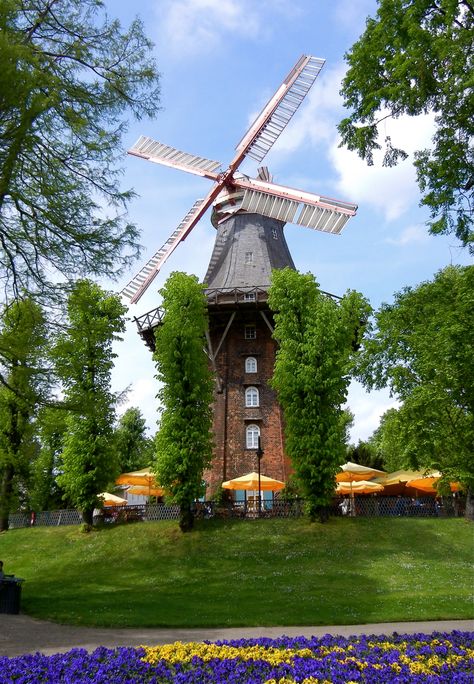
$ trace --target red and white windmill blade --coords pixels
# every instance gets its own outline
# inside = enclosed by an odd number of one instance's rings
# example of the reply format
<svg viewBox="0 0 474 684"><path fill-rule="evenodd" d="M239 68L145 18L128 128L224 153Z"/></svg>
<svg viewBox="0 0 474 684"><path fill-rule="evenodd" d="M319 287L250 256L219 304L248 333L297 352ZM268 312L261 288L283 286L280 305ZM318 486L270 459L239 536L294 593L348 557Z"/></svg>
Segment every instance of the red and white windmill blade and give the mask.
<svg viewBox="0 0 474 684"><path fill-rule="evenodd" d="M246 133L236 148L236 154L225 171L219 171L221 163L187 153L142 136L127 153L157 163L209 178L214 184L205 198L197 200L186 216L164 245L159 249L120 293L134 303L138 301L155 278L163 264L180 242L184 240L220 193L225 189L231 192L243 190L242 210L336 234L340 233L349 218L356 213L357 205L279 185L259 178L254 179L235 173L247 155L259 162L264 158L288 123L309 91L325 63L324 59L303 55Z"/></svg>

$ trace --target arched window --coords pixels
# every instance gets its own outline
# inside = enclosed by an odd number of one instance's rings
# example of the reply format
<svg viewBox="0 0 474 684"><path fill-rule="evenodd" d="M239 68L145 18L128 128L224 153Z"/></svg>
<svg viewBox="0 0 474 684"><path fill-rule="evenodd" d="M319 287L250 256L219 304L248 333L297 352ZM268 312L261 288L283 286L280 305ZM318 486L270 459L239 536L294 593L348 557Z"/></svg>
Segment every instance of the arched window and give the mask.
<svg viewBox="0 0 474 684"><path fill-rule="evenodd" d="M246 431L246 449L258 449L258 442L260 434L260 430L258 426L253 424L247 426Z"/></svg>
<svg viewBox="0 0 474 684"><path fill-rule="evenodd" d="M257 387L248 387L245 391L245 407L259 407L259 393Z"/></svg>
<svg viewBox="0 0 474 684"><path fill-rule="evenodd" d="M245 372L248 373L256 373L257 371L257 361L255 357L247 357L245 361Z"/></svg>

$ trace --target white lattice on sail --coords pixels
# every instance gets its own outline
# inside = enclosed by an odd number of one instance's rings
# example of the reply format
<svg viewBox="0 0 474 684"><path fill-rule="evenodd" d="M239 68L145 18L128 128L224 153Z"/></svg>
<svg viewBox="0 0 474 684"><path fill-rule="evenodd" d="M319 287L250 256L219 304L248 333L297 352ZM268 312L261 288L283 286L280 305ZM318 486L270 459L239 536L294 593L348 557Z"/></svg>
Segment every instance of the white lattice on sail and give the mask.
<svg viewBox="0 0 474 684"><path fill-rule="evenodd" d="M213 172L221 166L220 162L187 153L172 147L156 141L146 136L140 136L137 142L129 149L129 154L133 154L158 163L179 168L202 175L206 172Z"/></svg>
<svg viewBox="0 0 474 684"><path fill-rule="evenodd" d="M279 194L274 194L246 188L242 202L241 209L251 213L255 213L274 218L285 222L289 222L322 231L339 234L349 219L354 215L357 208L355 204L342 202L314 195L314 201L309 203L296 199L287 198ZM306 193L307 198L310 193Z"/></svg>
<svg viewBox="0 0 474 684"><path fill-rule="evenodd" d="M157 275L161 267L171 253L183 237L191 221L203 203L202 199L196 201L191 209L175 231L172 234L165 243L150 259L145 265L124 288L121 293L125 297L130 299L131 303L136 302L143 294Z"/></svg>
<svg viewBox="0 0 474 684"><path fill-rule="evenodd" d="M322 231L337 234L341 232L351 215L345 212L338 211L335 209L303 204L300 214L295 222L296 224Z"/></svg>
<svg viewBox="0 0 474 684"><path fill-rule="evenodd" d="M301 103L312 86L319 73L324 65L325 60L311 56L303 56L286 78L276 96L272 98L237 146L236 149L242 152L259 162L263 159L297 110ZM279 91L283 92L282 96L278 97Z"/></svg>
<svg viewBox="0 0 474 684"><path fill-rule="evenodd" d="M286 222L293 222L295 214L298 208L298 202L278 196L251 190L245 190L241 208L247 212L259 214Z"/></svg>

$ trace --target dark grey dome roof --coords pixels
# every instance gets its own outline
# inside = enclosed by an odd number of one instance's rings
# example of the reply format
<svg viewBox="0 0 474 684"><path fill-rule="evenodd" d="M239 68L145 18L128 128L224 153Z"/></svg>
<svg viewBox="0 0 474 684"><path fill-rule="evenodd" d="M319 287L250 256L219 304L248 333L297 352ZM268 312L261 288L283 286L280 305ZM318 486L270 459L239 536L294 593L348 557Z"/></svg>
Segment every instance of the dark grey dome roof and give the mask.
<svg viewBox="0 0 474 684"><path fill-rule="evenodd" d="M284 222L257 214L251 214L240 211L219 224L214 248L204 282L207 288L269 287L272 269L280 269L286 267L295 268L283 232Z"/></svg>

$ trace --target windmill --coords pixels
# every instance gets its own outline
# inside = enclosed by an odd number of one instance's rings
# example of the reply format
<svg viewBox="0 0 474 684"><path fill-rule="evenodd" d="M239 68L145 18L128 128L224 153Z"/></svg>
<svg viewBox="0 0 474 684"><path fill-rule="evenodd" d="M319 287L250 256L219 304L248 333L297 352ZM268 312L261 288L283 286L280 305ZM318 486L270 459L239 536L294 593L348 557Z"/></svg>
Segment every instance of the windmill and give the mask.
<svg viewBox="0 0 474 684"><path fill-rule="evenodd" d="M198 199L174 232L124 288L121 293L133 303L137 302L154 280L162 266L176 248L189 234L215 200L228 199L233 202L232 213L241 210L331 233L339 234L351 216L356 214L357 205L272 183L266 167L260 170L257 178L251 178L237 172L246 156L261 162L278 138L306 96L324 65L324 59L303 55L250 127L236 147L236 154L225 171L221 170L221 163L187 153L142 135L129 151L130 155L210 179L213 185L204 199ZM226 212L223 217L217 218L217 222L225 219Z"/></svg>
<svg viewBox="0 0 474 684"><path fill-rule="evenodd" d="M175 249L190 233L212 204L212 223L218 232L205 279L209 318L207 353L216 376L216 390L214 400L214 456L212 470L204 476L212 492L222 482L256 469L256 456L261 438L265 446L262 470L266 475L284 481L289 477L290 465L285 455L282 417L277 398L268 381L273 372L276 344L272 337L273 319L267 301L272 269L294 266L283 232L284 223L291 223L338 235L358 208L354 204L274 183L266 167L260 167L254 179L238 171L247 156L260 163L276 141L299 107L324 66L325 60L303 55L255 120L236 147L236 153L226 169L218 162L184 152L144 136L140 137L128 152L133 156L207 178L213 183L205 198L197 201L170 237L122 290L122 295L134 303L138 302ZM135 319L140 334L150 348L154 348L154 328L162 322L160 308Z"/></svg>

